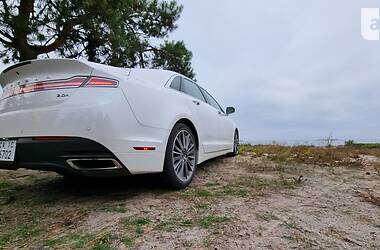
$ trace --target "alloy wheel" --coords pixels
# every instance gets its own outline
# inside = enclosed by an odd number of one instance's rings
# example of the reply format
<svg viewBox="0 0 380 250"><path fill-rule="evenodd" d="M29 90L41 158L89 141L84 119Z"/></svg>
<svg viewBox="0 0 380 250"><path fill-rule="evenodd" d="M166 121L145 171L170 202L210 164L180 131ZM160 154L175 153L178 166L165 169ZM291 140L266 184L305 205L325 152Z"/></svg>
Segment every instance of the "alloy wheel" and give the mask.
<svg viewBox="0 0 380 250"><path fill-rule="evenodd" d="M172 152L172 159L175 172L178 178L183 181L187 181L191 178L195 168L196 164L196 148L195 141L193 135L189 131L185 130L180 130L177 134L174 141Z"/></svg>

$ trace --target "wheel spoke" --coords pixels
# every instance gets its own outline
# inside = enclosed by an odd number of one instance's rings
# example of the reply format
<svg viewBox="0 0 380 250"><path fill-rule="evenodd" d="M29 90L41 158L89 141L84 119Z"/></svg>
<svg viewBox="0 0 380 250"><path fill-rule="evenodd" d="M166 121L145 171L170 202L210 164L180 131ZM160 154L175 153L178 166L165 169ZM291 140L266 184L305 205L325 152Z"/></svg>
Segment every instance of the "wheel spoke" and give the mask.
<svg viewBox="0 0 380 250"><path fill-rule="evenodd" d="M187 136L184 132L183 134L184 148L186 151L188 146L188 141Z"/></svg>
<svg viewBox="0 0 380 250"><path fill-rule="evenodd" d="M188 134L186 137L186 150L189 150L189 146L192 145L191 136Z"/></svg>
<svg viewBox="0 0 380 250"><path fill-rule="evenodd" d="M172 151L181 152L182 152L181 148L176 145L174 145L174 150Z"/></svg>
<svg viewBox="0 0 380 250"><path fill-rule="evenodd" d="M191 172L193 170L193 166L191 161L188 161L187 168L188 166L188 171Z"/></svg>
<svg viewBox="0 0 380 250"><path fill-rule="evenodd" d="M183 176L186 180L187 178L187 161L184 161L183 164Z"/></svg>
<svg viewBox="0 0 380 250"><path fill-rule="evenodd" d="M181 160L179 161L178 162L175 166L175 170L178 175L181 171L182 160Z"/></svg>
<svg viewBox="0 0 380 250"><path fill-rule="evenodd" d="M184 148L184 144L182 139L180 135L179 137L178 135L177 140L181 150L181 152Z"/></svg>
<svg viewBox="0 0 380 250"><path fill-rule="evenodd" d="M173 157L173 159L174 163L179 162L177 161L182 159L181 155L179 156Z"/></svg>
<svg viewBox="0 0 380 250"><path fill-rule="evenodd" d="M181 136L182 134L181 138L182 138L183 149L186 149L186 139L185 132L182 132Z"/></svg>
<svg viewBox="0 0 380 250"><path fill-rule="evenodd" d="M193 158L195 159L190 160L192 168L193 170L196 164L195 157Z"/></svg>
<svg viewBox="0 0 380 250"><path fill-rule="evenodd" d="M181 152L175 151L173 151L173 154L180 155L181 155Z"/></svg>

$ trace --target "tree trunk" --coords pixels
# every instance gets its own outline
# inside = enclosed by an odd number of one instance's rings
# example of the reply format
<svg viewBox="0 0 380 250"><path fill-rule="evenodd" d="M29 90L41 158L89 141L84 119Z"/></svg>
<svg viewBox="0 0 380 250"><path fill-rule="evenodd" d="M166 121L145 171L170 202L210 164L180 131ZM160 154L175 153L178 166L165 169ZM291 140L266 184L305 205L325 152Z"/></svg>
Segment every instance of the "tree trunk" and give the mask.
<svg viewBox="0 0 380 250"><path fill-rule="evenodd" d="M96 62L97 58L96 57L96 50L97 48L96 43L93 38L94 37L90 37L92 36L88 37L86 49L88 60L91 62Z"/></svg>
<svg viewBox="0 0 380 250"><path fill-rule="evenodd" d="M18 24L19 29L15 33L15 37L14 41L16 50L19 52L19 57L20 61L36 59L38 54L33 50L28 43L27 39L29 23L29 19L30 15L34 10L34 0L21 0L18 9L19 13L15 20Z"/></svg>
<svg viewBox="0 0 380 250"><path fill-rule="evenodd" d="M99 62L100 60L101 59L97 58L97 51L100 45L100 43L98 35L95 27L93 27L89 32L86 38L86 42L87 42L85 49L88 58L87 59L92 62Z"/></svg>
<svg viewBox="0 0 380 250"><path fill-rule="evenodd" d="M18 48L19 53L19 57L20 61L23 61L37 59L37 53L31 49L29 48L26 49Z"/></svg>

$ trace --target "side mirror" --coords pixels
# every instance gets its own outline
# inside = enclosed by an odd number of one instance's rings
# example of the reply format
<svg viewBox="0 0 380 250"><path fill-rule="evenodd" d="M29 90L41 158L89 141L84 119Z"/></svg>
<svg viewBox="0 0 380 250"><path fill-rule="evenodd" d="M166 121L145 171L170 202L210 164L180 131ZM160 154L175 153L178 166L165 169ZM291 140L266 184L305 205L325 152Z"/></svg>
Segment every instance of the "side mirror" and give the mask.
<svg viewBox="0 0 380 250"><path fill-rule="evenodd" d="M234 113L235 113L235 108L233 107L227 107L226 110L226 114L228 115Z"/></svg>

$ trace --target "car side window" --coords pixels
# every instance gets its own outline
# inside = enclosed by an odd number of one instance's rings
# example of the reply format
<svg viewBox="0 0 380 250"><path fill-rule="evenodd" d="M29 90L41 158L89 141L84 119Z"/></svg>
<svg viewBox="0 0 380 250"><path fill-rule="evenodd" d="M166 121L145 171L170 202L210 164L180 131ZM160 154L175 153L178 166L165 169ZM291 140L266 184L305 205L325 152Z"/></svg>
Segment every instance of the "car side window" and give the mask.
<svg viewBox="0 0 380 250"><path fill-rule="evenodd" d="M201 90L206 100L206 102L218 110L224 113L223 109L220 106L217 102L207 91L202 88L201 89Z"/></svg>
<svg viewBox="0 0 380 250"><path fill-rule="evenodd" d="M184 78L183 77L181 87L181 91L200 100L205 101L204 96L203 96L201 91L197 85L190 81Z"/></svg>
<svg viewBox="0 0 380 250"><path fill-rule="evenodd" d="M181 78L180 76L176 76L173 80L171 84L170 83L170 87L176 90L180 91L181 85Z"/></svg>

